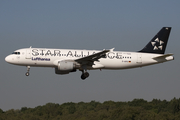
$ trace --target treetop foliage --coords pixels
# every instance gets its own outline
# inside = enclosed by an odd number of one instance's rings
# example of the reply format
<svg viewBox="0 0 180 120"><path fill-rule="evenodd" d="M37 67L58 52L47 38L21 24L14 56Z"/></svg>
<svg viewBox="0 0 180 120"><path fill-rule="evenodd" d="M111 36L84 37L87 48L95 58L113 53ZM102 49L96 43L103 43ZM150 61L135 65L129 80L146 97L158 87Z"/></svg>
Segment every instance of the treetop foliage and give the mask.
<svg viewBox="0 0 180 120"><path fill-rule="evenodd" d="M106 101L102 103L96 101L92 101L87 103L83 102L76 103L70 102L59 105L60 104L50 103L45 104L47 105L39 106L32 108L22 107L19 111L19 109L15 110L13 109L6 111L2 111L4 110L0 109L0 120L161 120L180 120L180 98L178 99L175 98L170 101L154 99L153 100L149 102L145 100L141 99L135 99L131 101L127 102L122 102Z"/></svg>

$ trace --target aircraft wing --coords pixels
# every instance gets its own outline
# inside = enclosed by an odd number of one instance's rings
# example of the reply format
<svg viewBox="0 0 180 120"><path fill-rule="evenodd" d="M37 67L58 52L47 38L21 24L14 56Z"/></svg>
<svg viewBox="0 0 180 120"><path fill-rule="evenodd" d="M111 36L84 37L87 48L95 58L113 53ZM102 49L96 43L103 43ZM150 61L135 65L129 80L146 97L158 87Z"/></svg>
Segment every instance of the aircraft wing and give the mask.
<svg viewBox="0 0 180 120"><path fill-rule="evenodd" d="M92 65L94 61L98 61L98 59L103 58L107 57L106 56L107 51L108 52L112 52L114 48L108 50L104 50L100 52L94 54L84 57L74 60L75 61L81 64L85 64Z"/></svg>

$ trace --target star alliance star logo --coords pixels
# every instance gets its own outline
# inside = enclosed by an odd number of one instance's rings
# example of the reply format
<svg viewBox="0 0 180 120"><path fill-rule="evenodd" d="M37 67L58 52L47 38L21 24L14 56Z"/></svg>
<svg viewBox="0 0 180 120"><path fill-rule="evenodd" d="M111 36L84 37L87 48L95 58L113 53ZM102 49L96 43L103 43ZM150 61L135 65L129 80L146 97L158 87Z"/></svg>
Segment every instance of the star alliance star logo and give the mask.
<svg viewBox="0 0 180 120"><path fill-rule="evenodd" d="M162 50L163 48L163 46L164 42L160 40L158 39L160 38L156 38L153 43L152 41L151 43L154 48L152 49L155 50Z"/></svg>

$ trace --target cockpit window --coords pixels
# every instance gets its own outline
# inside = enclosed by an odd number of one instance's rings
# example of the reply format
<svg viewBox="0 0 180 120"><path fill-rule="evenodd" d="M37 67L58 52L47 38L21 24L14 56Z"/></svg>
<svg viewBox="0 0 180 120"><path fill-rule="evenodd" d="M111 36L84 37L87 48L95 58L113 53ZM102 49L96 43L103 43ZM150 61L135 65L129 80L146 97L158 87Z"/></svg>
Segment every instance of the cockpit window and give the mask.
<svg viewBox="0 0 180 120"><path fill-rule="evenodd" d="M13 52L12 54L20 55L20 52Z"/></svg>

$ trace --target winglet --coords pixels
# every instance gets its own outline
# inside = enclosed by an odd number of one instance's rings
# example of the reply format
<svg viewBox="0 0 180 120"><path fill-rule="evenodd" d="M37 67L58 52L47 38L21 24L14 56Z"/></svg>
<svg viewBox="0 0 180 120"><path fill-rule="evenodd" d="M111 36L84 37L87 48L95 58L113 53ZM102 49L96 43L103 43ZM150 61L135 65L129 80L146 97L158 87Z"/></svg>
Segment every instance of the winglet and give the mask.
<svg viewBox="0 0 180 120"><path fill-rule="evenodd" d="M109 52L113 52L115 48L111 48L113 49L103 49L103 51Z"/></svg>
<svg viewBox="0 0 180 120"><path fill-rule="evenodd" d="M109 52L113 52L115 48L112 48L112 50L111 48Z"/></svg>

